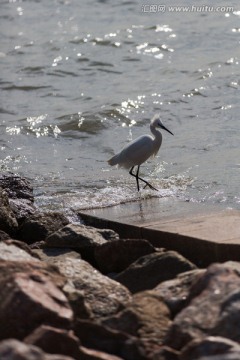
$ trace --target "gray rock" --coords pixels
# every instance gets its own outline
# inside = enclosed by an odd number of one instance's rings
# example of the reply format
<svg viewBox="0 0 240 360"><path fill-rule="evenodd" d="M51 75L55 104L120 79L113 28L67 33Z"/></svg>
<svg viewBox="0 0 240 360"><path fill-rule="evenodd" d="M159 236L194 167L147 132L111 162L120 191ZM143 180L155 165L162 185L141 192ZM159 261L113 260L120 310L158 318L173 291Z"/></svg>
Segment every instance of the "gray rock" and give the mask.
<svg viewBox="0 0 240 360"><path fill-rule="evenodd" d="M165 336L171 324L170 311L166 305L156 296L150 291L145 291L134 295L131 303L127 304L125 309L113 316L102 321L103 324L115 330L127 333L138 338L141 342L144 349L147 355L147 358L151 358L154 352L159 351L162 347Z"/></svg>
<svg viewBox="0 0 240 360"><path fill-rule="evenodd" d="M26 243L19 240L9 238L9 239L4 240L4 243L8 245L13 245L26 252L34 258L35 258L39 259L38 255L33 253L30 247Z"/></svg>
<svg viewBox="0 0 240 360"><path fill-rule="evenodd" d="M123 360L123 359L117 356L110 354L97 350L90 349L82 346L80 348L81 356L81 360Z"/></svg>
<svg viewBox="0 0 240 360"><path fill-rule="evenodd" d="M238 360L240 359L240 355L239 352L233 352L235 353L230 353L222 355L218 355L208 356L204 357L206 356L196 359L197 360Z"/></svg>
<svg viewBox="0 0 240 360"><path fill-rule="evenodd" d="M152 289L162 282L171 279L175 277L180 273L195 269L196 269L196 266L179 254L173 251L161 251L152 254L141 257L137 261L130 265L127 269L116 276L115 280L126 286L132 293L134 293L145 290Z"/></svg>
<svg viewBox="0 0 240 360"><path fill-rule="evenodd" d="M179 360L179 352L171 348L166 346L162 346L160 350L154 353L152 357L151 356L151 360Z"/></svg>
<svg viewBox="0 0 240 360"><path fill-rule="evenodd" d="M58 247L71 248L76 250L80 252L83 258L95 266L94 249L98 246L107 242L118 239L118 234L111 230L105 229L98 229L93 227L82 225L70 224L66 226L47 237L46 242L46 247Z"/></svg>
<svg viewBox="0 0 240 360"><path fill-rule="evenodd" d="M66 275L72 280L72 274L73 270L72 267L70 273L68 268L66 268L70 262L71 264L71 259L81 259L81 255L78 253L70 249L60 248L47 248L43 249L32 250L34 253L39 256L41 260L53 265L55 265ZM70 304L72 309L73 309L75 318L88 319L92 318L92 314L91 309L87 302L85 300L84 291L76 289L70 280L63 288L63 292L64 292ZM73 264L73 269L75 265Z"/></svg>
<svg viewBox="0 0 240 360"><path fill-rule="evenodd" d="M34 214L37 210L37 209L31 200L25 199L11 199L10 197L9 201L10 207L12 210L18 222L19 226L30 216Z"/></svg>
<svg viewBox="0 0 240 360"><path fill-rule="evenodd" d="M81 290L76 289L74 285L70 282L63 287L63 291L67 298L69 302L74 313L74 318L77 319L93 319L95 316L92 311L91 304L85 300L85 292Z"/></svg>
<svg viewBox="0 0 240 360"><path fill-rule="evenodd" d="M165 281L156 286L152 291L156 295L163 299L163 300L168 306L171 311L173 317L179 312L187 305L187 301L191 287L196 280L206 271L202 269L198 269L196 270L192 270L187 272L181 273L175 278L171 280Z"/></svg>
<svg viewBox="0 0 240 360"><path fill-rule="evenodd" d="M26 218L28 216L32 214L37 210L33 203L34 201L33 193L33 189L30 183L27 179L14 174L9 174L0 175L0 185L6 192L9 199L9 203L12 210L19 224L21 224Z"/></svg>
<svg viewBox="0 0 240 360"><path fill-rule="evenodd" d="M19 247L12 244L8 245L8 244L4 242L0 242L0 260L22 261L26 260L27 261L40 261L38 260L32 256L27 252Z"/></svg>
<svg viewBox="0 0 240 360"><path fill-rule="evenodd" d="M10 235L15 235L18 228L18 224L14 214L11 209L9 203L8 197L5 191L0 187L0 229Z"/></svg>
<svg viewBox="0 0 240 360"><path fill-rule="evenodd" d="M211 336L202 339L198 339L194 340L188 344L183 349L179 357L179 360L187 360L198 359L204 356L222 355L232 353L238 353L240 359L240 345L234 341L221 337L217 337Z"/></svg>
<svg viewBox="0 0 240 360"><path fill-rule="evenodd" d="M0 241L11 239L10 235L5 232L1 230L0 231Z"/></svg>
<svg viewBox="0 0 240 360"><path fill-rule="evenodd" d="M175 318L167 336L166 344L176 349L180 349L194 339L198 340L209 335L225 337L234 341L240 342L240 330L239 326L240 318L240 278L238 272L226 264L212 264L207 270L193 285L190 291L188 299L188 306L183 309Z"/></svg>
<svg viewBox="0 0 240 360"><path fill-rule="evenodd" d="M42 324L46 324L58 327L63 327L68 328L72 324L73 314L68 302L64 294L55 284L64 286L65 279L61 275L57 273L55 269L39 261L12 261L0 260L0 286L1 290L0 295L0 339L4 339L12 337L21 340L36 328Z"/></svg>
<svg viewBox="0 0 240 360"><path fill-rule="evenodd" d="M45 353L56 354L67 355L72 357L77 360L82 360L81 352L79 348L80 346L80 342L78 338L74 335L73 331L66 330L57 328L50 326L42 325L36 329L24 339L24 343L30 345L34 345L42 349Z"/></svg>
<svg viewBox="0 0 240 360"><path fill-rule="evenodd" d="M43 249L33 249L32 252L38 256L41 260L46 262L49 263L54 264L56 259L56 264L58 264L60 260L63 261L67 260L69 258L77 259L81 259L81 255L78 253L70 249L66 248L45 248Z"/></svg>
<svg viewBox="0 0 240 360"><path fill-rule="evenodd" d="M77 320L75 323L75 333L79 338L83 346L89 348L94 349L115 355L126 360L147 360L146 354L143 348L141 342L137 338L126 333L114 330L97 322L94 322L86 320Z"/></svg>
<svg viewBox="0 0 240 360"><path fill-rule="evenodd" d="M70 248L81 249L89 247L92 247L103 244L108 241L118 239L118 235L114 231L110 230L98 229L93 227L82 225L73 224L69 224L47 237L46 242L47 246L52 247L66 247Z"/></svg>
<svg viewBox="0 0 240 360"><path fill-rule="evenodd" d="M31 216L26 219L21 226L19 231L19 235L22 240L29 244L43 240L44 240L52 233L58 230L68 224L69 220L62 214L57 212L53 212L45 213L36 212Z"/></svg>
<svg viewBox="0 0 240 360"><path fill-rule="evenodd" d="M0 175L0 185L6 192L9 198L16 199L26 199L31 201L32 202L34 201L33 192L33 188L29 181L27 179L20 176L12 173L10 173L6 174Z"/></svg>
<svg viewBox="0 0 240 360"><path fill-rule="evenodd" d="M117 282L103 275L84 260L70 257L64 258L57 257L52 260L50 258L49 262L57 266L59 270L68 280L68 286L72 286L73 290L78 290L78 292L73 292L75 297L75 307L77 306L78 296L80 303L85 302L87 309L90 309L91 317L95 318L100 318L108 316L117 312L126 304L131 300L131 296L128 290L123 286Z"/></svg>
<svg viewBox="0 0 240 360"><path fill-rule="evenodd" d="M226 261L224 264L224 266L233 270L240 276L240 262L236 261Z"/></svg>
<svg viewBox="0 0 240 360"><path fill-rule="evenodd" d="M145 255L152 253L156 251L154 247L146 240L140 239L120 239L115 241L107 242L99 246L94 249L94 257L96 261L97 265L101 272L106 273L116 272L120 272L127 268L128 266L139 258Z"/></svg>
<svg viewBox="0 0 240 360"><path fill-rule="evenodd" d="M0 343L0 359L3 360L74 360L72 357L59 355L52 355L44 353L42 350L35 346L25 344L15 339L9 339L1 342Z"/></svg>

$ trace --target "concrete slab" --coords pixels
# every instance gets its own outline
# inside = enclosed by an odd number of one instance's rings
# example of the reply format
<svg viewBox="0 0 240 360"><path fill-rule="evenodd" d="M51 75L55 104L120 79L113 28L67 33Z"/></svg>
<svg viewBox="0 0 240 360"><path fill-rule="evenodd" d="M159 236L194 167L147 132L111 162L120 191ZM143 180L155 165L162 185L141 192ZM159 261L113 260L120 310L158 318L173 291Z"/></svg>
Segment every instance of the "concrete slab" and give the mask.
<svg viewBox="0 0 240 360"><path fill-rule="evenodd" d="M188 258L199 266L205 266L213 262L218 261L235 260L240 261L240 211L234 210L224 210L221 208L211 207L200 204L189 203L172 199L146 199L138 202L119 205L109 208L104 208L77 212L87 224L98 227L105 227L113 229L119 233L121 237L128 238L143 238L149 240L155 247L163 247L177 251ZM171 212L168 210L171 206Z"/></svg>

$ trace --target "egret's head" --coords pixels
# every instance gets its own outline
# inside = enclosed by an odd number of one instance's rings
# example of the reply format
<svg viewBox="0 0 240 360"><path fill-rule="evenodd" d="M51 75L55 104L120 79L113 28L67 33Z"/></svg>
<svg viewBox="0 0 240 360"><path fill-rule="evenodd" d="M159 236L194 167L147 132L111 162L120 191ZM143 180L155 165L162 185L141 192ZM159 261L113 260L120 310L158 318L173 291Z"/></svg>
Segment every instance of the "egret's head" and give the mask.
<svg viewBox="0 0 240 360"><path fill-rule="evenodd" d="M168 132L173 135L174 135L173 133L164 126L159 116L160 115L155 115L151 121L151 126L156 127L154 128L159 127L164 130Z"/></svg>

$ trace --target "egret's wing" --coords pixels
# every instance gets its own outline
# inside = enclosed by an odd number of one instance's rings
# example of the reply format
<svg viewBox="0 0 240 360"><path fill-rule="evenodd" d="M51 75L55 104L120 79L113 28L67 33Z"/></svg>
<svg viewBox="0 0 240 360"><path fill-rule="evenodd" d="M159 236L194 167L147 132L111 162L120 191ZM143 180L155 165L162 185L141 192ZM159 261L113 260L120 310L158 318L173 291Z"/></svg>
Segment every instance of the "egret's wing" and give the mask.
<svg viewBox="0 0 240 360"><path fill-rule="evenodd" d="M121 162L122 164L127 163L131 165L131 166L143 164L141 163L145 162L152 154L153 156L153 138L149 135L144 135L136 139L129 144L125 146L121 153Z"/></svg>

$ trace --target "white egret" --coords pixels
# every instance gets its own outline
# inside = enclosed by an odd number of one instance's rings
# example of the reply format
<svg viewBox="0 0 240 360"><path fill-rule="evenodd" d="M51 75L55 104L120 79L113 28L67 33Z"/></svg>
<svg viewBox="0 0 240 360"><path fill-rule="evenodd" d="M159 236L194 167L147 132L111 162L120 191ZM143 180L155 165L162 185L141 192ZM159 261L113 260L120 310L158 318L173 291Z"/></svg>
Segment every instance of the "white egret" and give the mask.
<svg viewBox="0 0 240 360"><path fill-rule="evenodd" d="M139 179L145 183L144 189L147 186L154 190L158 190L145 180L139 177L139 173L140 165L144 163L150 156L155 157L161 145L162 141L162 133L156 128L158 127L167 131L173 135L173 133L164 126L158 115L155 115L150 123L150 129L153 135L144 135L139 137L128 144L118 153L108 160L108 164L112 166L117 165L124 168L130 169L129 174L136 178L138 192L139 190ZM137 170L135 174L133 172L134 166L137 166Z"/></svg>

